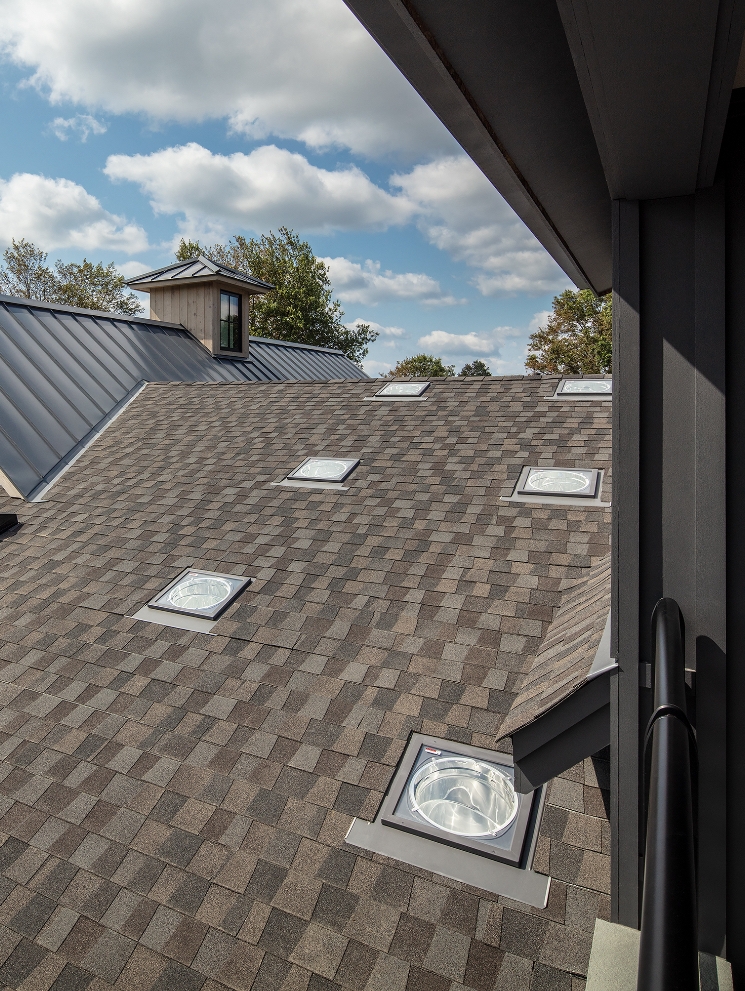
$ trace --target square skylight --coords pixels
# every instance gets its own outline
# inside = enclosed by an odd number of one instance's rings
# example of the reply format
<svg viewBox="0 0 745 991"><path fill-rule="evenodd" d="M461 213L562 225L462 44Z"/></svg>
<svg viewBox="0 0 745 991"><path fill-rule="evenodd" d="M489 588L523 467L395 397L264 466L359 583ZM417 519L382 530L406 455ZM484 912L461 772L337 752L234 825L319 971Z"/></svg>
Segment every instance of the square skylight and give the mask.
<svg viewBox="0 0 745 991"><path fill-rule="evenodd" d="M597 491L598 473L597 469L534 468L530 468L523 471L516 490L519 495L528 495L577 498L578 497L595 498Z"/></svg>
<svg viewBox="0 0 745 991"><path fill-rule="evenodd" d="M187 569L147 604L150 608L214 620L226 609L251 579L192 569Z"/></svg>
<svg viewBox="0 0 745 991"><path fill-rule="evenodd" d="M556 395L612 395L612 379L563 379L559 384Z"/></svg>
<svg viewBox="0 0 745 991"><path fill-rule="evenodd" d="M290 480L317 482L343 482L359 463L359 459L309 457L285 477Z"/></svg>
<svg viewBox="0 0 745 991"><path fill-rule="evenodd" d="M536 792L526 795L517 794L514 787L514 770L510 756L414 734L381 809L381 823L516 865L522 860Z"/></svg>
<svg viewBox="0 0 745 991"><path fill-rule="evenodd" d="M375 394L376 397L388 398L409 397L416 397L420 396L426 391L429 386L429 382L394 382L386 385Z"/></svg>

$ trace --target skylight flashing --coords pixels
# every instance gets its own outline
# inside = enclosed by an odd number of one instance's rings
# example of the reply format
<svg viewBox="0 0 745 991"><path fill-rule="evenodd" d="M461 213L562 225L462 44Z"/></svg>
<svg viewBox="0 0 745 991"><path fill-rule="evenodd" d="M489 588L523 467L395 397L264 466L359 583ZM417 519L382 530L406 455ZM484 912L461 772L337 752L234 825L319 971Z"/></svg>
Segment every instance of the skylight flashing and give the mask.
<svg viewBox="0 0 745 991"><path fill-rule="evenodd" d="M540 908L546 905L550 879L531 870L545 793L542 787L525 796L515 792L513 759L510 755L415 733L409 741L374 822L355 820L347 833L346 842L478 887Z"/></svg>

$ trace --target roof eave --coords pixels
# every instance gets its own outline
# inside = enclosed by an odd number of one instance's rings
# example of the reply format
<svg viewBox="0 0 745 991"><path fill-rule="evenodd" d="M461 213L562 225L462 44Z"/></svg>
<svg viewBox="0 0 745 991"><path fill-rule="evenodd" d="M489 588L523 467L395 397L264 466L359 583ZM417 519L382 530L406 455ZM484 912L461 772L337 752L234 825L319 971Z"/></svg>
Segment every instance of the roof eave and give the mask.
<svg viewBox="0 0 745 991"><path fill-rule="evenodd" d="M144 292L151 292L155 290L171 287L179 287L197 284L212 283L219 282L240 288L243 293L254 295L263 295L275 288L267 284L255 283L217 272L213 274L170 279L157 279L152 281L132 280L127 282L128 287Z"/></svg>

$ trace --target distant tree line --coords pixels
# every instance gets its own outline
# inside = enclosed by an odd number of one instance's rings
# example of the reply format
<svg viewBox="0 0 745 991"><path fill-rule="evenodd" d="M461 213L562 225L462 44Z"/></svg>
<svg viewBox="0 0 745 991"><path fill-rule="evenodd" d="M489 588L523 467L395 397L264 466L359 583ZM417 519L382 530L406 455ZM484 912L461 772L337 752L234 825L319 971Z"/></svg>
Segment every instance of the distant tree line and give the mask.
<svg viewBox="0 0 745 991"><path fill-rule="evenodd" d="M420 353L400 360L393 369L389 371L385 377L450 377L455 375L455 365L445 365L441 358L424 353ZM488 366L479 358L465 365L460 372L460 376L490 376L491 372Z"/></svg>
<svg viewBox="0 0 745 991"><path fill-rule="evenodd" d="M14 238L3 254L4 263L0 268L0 293L19 297L118 313L131 316L143 312L142 304L135 294L127 291L125 278L117 270L113 262L106 266L99 262L94 264L84 258L82 263L56 261L53 269L47 266L47 253L22 237L18 242Z"/></svg>

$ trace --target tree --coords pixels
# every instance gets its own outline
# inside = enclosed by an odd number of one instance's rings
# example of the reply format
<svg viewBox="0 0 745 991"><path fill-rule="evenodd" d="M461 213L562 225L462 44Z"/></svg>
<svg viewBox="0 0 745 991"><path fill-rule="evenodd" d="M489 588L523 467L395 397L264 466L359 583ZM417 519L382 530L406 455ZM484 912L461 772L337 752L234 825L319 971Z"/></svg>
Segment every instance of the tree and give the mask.
<svg viewBox="0 0 745 991"><path fill-rule="evenodd" d="M135 293L126 293L126 279L117 271L113 262L106 266L99 262L94 265L85 258L81 264L56 262L53 271L46 266L47 253L23 238L18 241L14 239L3 254L4 265L0 270L0 291L18 297L132 315L142 312L142 307Z"/></svg>
<svg viewBox="0 0 745 991"><path fill-rule="evenodd" d="M204 254L204 250L198 241L186 241L182 238L176 251L175 255L177 261L187 261L198 258L200 254Z"/></svg>
<svg viewBox="0 0 745 991"><path fill-rule="evenodd" d="M4 264L0 271L0 291L5 294L28 299L36 299L46 301L55 301L56 284L54 274L46 265L47 253L22 237L19 241L12 239L11 244L3 253Z"/></svg>
<svg viewBox="0 0 745 991"><path fill-rule="evenodd" d="M262 235L258 240L235 236L225 245L214 245L202 252L217 262L270 283L275 288L265 295L253 297L249 313L249 331L252 335L339 349L359 365L368 353L368 346L379 334L363 323L347 326L341 321L344 314L339 301L332 301L333 292L326 265L314 255L310 245L288 228L280 227L277 233ZM202 250L197 242L181 241L177 255L184 261Z"/></svg>
<svg viewBox="0 0 745 991"><path fill-rule="evenodd" d="M455 365L446 366L439 357L422 353L404 359L398 362L395 368L388 373L387 377L449 377L455 375Z"/></svg>
<svg viewBox="0 0 745 991"><path fill-rule="evenodd" d="M131 292L126 294L126 280L117 270L113 262L105 266L100 262L94 264L84 259L81 264L56 262L56 296L55 301L84 308L115 312L132 316L142 312L143 308L137 296Z"/></svg>
<svg viewBox="0 0 745 991"><path fill-rule="evenodd" d="M529 354L525 364L528 370L550 374L599 374L612 372L612 302L610 293L600 298L590 290L566 290L553 299L553 312L549 315L546 327L539 328L529 339Z"/></svg>
<svg viewBox="0 0 745 991"><path fill-rule="evenodd" d="M480 359L475 359L474 361L465 365L464 366L460 373L461 376L490 376L491 372L488 366Z"/></svg>

